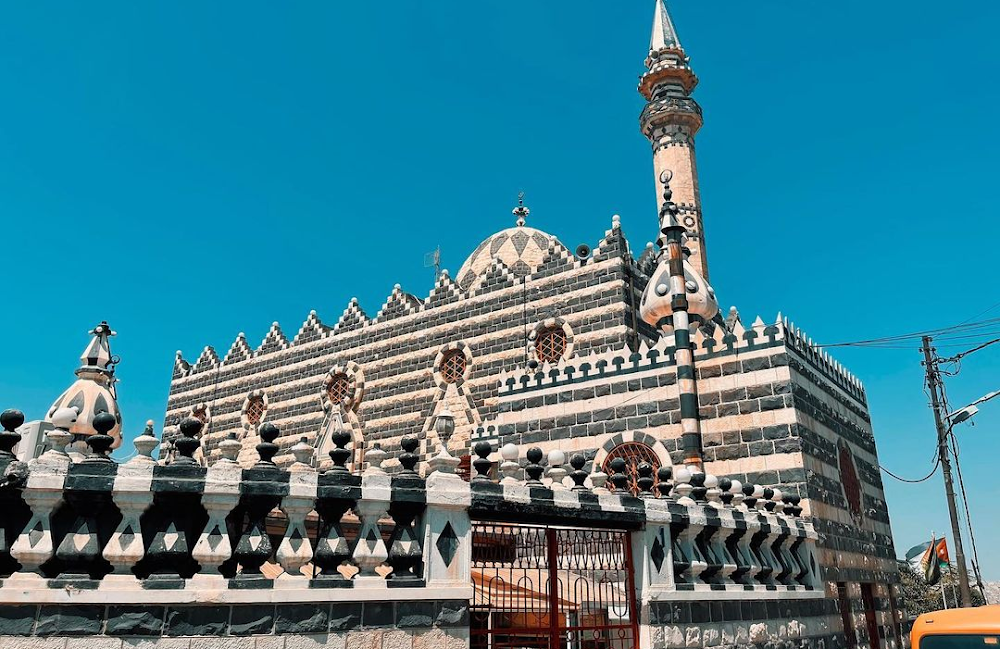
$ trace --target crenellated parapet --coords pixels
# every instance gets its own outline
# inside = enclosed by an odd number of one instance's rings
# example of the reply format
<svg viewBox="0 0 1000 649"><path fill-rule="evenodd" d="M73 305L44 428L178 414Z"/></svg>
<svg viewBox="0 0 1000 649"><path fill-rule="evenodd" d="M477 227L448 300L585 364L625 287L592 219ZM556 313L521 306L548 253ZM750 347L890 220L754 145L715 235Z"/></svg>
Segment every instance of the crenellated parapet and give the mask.
<svg viewBox="0 0 1000 649"><path fill-rule="evenodd" d="M692 337L695 362L701 362L758 351L785 347L862 404L866 402L864 387L858 379L825 351L813 345L812 340L779 313L777 319L768 325L758 316L748 328L736 318L725 326L716 326L707 332L704 328L698 329ZM519 370L502 372L498 378L500 397L545 389L674 367L676 363L674 337L664 335L654 345L644 340L636 351L625 345L615 349L591 350L586 354L569 357L555 364L544 364L532 371Z"/></svg>

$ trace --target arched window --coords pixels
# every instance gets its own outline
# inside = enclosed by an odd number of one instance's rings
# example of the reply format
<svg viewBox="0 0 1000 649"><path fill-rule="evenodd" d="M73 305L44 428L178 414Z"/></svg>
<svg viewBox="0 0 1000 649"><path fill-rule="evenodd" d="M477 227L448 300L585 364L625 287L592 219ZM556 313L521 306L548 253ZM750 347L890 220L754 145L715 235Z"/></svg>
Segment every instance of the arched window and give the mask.
<svg viewBox="0 0 1000 649"><path fill-rule="evenodd" d="M253 396L249 398L246 409L246 419L250 426L257 426L262 421L266 406L263 396Z"/></svg>
<svg viewBox="0 0 1000 649"><path fill-rule="evenodd" d="M654 452L648 445L638 442L629 442L618 445L607 456L603 465L602 471L610 476L613 472L610 467L611 461L619 457L625 460L626 464L625 474L629 476L628 489L633 495L638 495L640 491L637 482L639 476L637 468L640 463L647 462L653 467L653 479L657 480L657 472L662 465ZM608 480L607 488L614 490L614 485Z"/></svg>
<svg viewBox="0 0 1000 649"><path fill-rule="evenodd" d="M350 379L346 373L341 372L329 378L326 392L331 403L337 405L343 404L351 395L351 384Z"/></svg>
<svg viewBox="0 0 1000 649"><path fill-rule="evenodd" d="M536 354L540 362L545 363L557 363L564 357L567 347L567 337L565 332L562 327L556 326L546 328L539 333L536 342Z"/></svg>
<svg viewBox="0 0 1000 649"><path fill-rule="evenodd" d="M467 363L465 355L461 349L453 349L446 352L443 356L440 363L440 374L442 379L445 383L452 384L457 382L464 377L467 367Z"/></svg>

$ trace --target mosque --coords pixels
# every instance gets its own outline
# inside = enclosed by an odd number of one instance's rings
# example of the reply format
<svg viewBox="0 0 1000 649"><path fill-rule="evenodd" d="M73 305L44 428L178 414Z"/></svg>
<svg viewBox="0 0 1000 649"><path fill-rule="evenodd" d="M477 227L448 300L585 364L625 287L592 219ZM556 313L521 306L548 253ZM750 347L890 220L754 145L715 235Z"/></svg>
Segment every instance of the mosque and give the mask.
<svg viewBox="0 0 1000 649"><path fill-rule="evenodd" d="M392 474L408 456L401 440L416 438L419 474L431 474L429 459L443 443L458 460L458 472L469 478L480 441L493 450L475 468L495 476L506 459L500 450L515 445L518 465L532 464L526 449L536 447L551 458L581 454L587 473L614 474L614 462L624 459L630 493L643 492L643 464L650 464L656 477L661 469L687 467L742 484L761 485L795 495L819 536L816 557L833 617L852 627L851 615L864 613L863 632L872 644L898 642L895 553L865 390L862 383L781 315L743 319L735 307L722 314L711 282L695 155L695 140L704 120L694 94L698 79L663 1L656 0L651 42L638 89L646 101L638 126L651 145L658 208L635 234L656 242L633 250L616 215L591 246L568 247L556 235L534 228L528 206L516 205L509 224L478 245L454 275L443 269L424 298L395 286L372 317L353 298L335 320L324 320L313 310L293 333L274 323L256 347L241 332L224 352L207 345L193 361L176 352L159 459L168 464L176 456L181 422L192 417L201 423L197 461L207 467L234 459L245 468L257 463L262 431L278 429L276 465L292 467L302 444L315 449L315 469L330 469L338 439L348 439L346 468L360 475L374 451L380 466ZM114 403L108 326L95 329L76 382L51 408L76 405L81 413L72 432L85 435L99 412L112 412L118 421L109 434L120 444L121 418ZM440 439L441 420L449 421L455 433Z"/></svg>

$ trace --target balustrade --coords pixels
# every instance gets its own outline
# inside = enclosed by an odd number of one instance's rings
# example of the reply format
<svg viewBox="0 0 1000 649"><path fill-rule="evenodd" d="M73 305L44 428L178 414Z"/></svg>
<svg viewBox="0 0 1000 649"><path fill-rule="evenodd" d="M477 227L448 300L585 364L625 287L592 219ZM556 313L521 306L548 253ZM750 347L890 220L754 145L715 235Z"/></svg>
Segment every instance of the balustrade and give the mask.
<svg viewBox="0 0 1000 649"><path fill-rule="evenodd" d="M282 469L276 463L278 428L267 422L259 427L258 462L246 469L237 464L239 441L230 438L219 445L223 457L207 469L196 459L202 422L192 417L182 421L170 461L156 462L151 455L157 441L150 424L135 440L137 455L121 465L107 457L114 417L96 416L87 456L76 462L66 451L75 410L54 413L54 428L47 433L48 450L28 467L9 452L20 438L14 430L23 420L9 411L0 416L0 472L4 480L0 495L0 597L60 586L75 586L72 597L86 599L88 592L154 591L188 604L184 597L237 597L239 590L296 591L305 601L323 597L321 589L353 589L351 597L392 599L392 595L363 594L375 589L436 588L460 598L472 588L470 516L538 523L579 524L589 521L633 531L633 559L650 596L701 590L749 590L816 591L820 583L815 557L815 531L800 515L799 497L682 467L654 469L644 462L636 470L637 497L630 494L626 463L620 457L609 463L610 475L588 470L583 454L546 456L540 449L528 449L522 480L515 446L502 449L501 482L490 476L495 450L486 440L473 443L475 477L467 483L454 473L453 462L438 461L425 478L418 470L420 441L406 436L400 441L399 469L390 474L381 466L386 454L377 444L368 449L364 474L348 472L350 434L342 431L332 434L331 468L321 472L314 468L313 448L301 441L290 449L294 462Z"/></svg>

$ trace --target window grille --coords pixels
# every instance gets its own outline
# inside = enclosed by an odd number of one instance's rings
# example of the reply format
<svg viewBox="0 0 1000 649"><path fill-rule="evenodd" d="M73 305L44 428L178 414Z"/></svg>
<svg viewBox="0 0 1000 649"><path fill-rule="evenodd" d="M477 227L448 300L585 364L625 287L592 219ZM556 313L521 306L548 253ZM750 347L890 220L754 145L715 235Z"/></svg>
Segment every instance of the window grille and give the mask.
<svg viewBox="0 0 1000 649"><path fill-rule="evenodd" d="M560 327L551 327L542 331L538 336L536 343L536 354L540 362L547 363L556 363L560 361L565 354L567 346L567 339L565 331Z"/></svg>
<svg viewBox="0 0 1000 649"><path fill-rule="evenodd" d="M252 426L257 426L262 420L266 408L264 400L262 396L254 396L249 399L246 410L246 414L247 422Z"/></svg>
<svg viewBox="0 0 1000 649"><path fill-rule="evenodd" d="M336 404L342 404L351 396L350 381L349 377L343 373L338 373L330 379L327 388L327 394L331 403Z"/></svg>
<svg viewBox="0 0 1000 649"><path fill-rule="evenodd" d="M464 377L467 367L467 362L464 353L460 350L450 350L444 354L439 370L443 381L450 384L455 383Z"/></svg>

